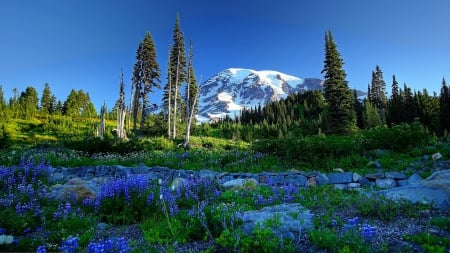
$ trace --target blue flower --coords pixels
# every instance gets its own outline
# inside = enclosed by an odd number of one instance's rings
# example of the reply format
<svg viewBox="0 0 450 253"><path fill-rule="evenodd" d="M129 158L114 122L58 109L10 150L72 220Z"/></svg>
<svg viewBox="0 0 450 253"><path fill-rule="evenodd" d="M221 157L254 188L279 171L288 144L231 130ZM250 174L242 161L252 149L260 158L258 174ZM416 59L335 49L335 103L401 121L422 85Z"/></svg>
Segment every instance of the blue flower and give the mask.
<svg viewBox="0 0 450 253"><path fill-rule="evenodd" d="M375 237L376 233L376 227L368 225L369 224L363 224L361 230L361 235L365 240L370 241Z"/></svg>
<svg viewBox="0 0 450 253"><path fill-rule="evenodd" d="M47 251L46 250L46 246L45 245L42 245L38 246L38 247L36 251L36 253L46 253Z"/></svg>

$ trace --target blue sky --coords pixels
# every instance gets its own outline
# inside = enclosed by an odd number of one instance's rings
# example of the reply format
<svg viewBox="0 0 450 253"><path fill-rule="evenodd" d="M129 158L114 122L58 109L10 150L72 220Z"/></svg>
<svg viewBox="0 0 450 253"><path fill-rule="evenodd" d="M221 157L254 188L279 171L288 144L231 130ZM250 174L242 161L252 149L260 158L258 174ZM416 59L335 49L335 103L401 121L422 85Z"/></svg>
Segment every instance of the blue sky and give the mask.
<svg viewBox="0 0 450 253"><path fill-rule="evenodd" d="M123 68L128 98L132 69L138 44L145 36L146 30L150 32L156 44L158 62L161 68L163 85L165 83L168 52L172 42L172 35L176 14L180 14L181 28L187 41L192 40L194 49L194 63L197 79L204 81L223 70L232 67L249 68L257 70L275 70L303 78L310 77L323 78L324 34L330 28L345 63L344 67L351 88L366 90L376 64L382 68L389 91L393 73L401 85L405 82L414 89L439 92L442 78L450 79L450 37L449 20L450 0L384 0L372 1L350 0L213 0L142 0L79 0L75 1L63 0L6 0L0 2L0 81L6 98L11 97L13 88L23 91L28 86L34 86L41 97L44 84L49 83L52 91L61 101L65 101L71 89L87 91L98 110L105 100L110 109L118 98L119 70ZM159 89L155 91L152 103L160 103Z"/></svg>

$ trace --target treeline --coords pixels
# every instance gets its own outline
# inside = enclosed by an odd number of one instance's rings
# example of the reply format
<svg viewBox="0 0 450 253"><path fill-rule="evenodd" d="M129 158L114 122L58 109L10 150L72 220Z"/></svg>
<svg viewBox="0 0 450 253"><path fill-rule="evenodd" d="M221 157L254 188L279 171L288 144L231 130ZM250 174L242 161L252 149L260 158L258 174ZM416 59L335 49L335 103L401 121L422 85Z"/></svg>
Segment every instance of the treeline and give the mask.
<svg viewBox="0 0 450 253"><path fill-rule="evenodd" d="M34 87L29 86L23 91L19 93L17 89L13 89L14 95L7 101L4 97L3 87L0 84L0 122L4 122L8 119L18 119L29 120L37 116L58 115L73 117L80 117L85 118L96 117L97 113L94 106L89 97L89 93L85 93L82 89L77 91L72 89L66 100L62 102L55 97L52 93L49 84L46 83L40 99L38 93Z"/></svg>
<svg viewBox="0 0 450 253"><path fill-rule="evenodd" d="M380 126L391 126L405 123L410 124L418 120L430 133L440 136L447 136L450 129L450 98L449 87L443 78L440 94L430 95L426 88L421 91L413 91L405 84L400 88L394 74L392 81L392 89L390 97L386 95L386 87L381 70L378 65L372 75L372 81L368 88L367 98L357 98L357 92L353 90L353 112L356 118L357 129L368 129ZM220 129L224 137L251 141L262 138L301 137L315 135L330 130L327 123L328 113L328 104L324 97L323 91L316 90L290 95L285 99L273 102L263 106L259 106L242 110L240 116L233 119L227 117L214 124L213 127Z"/></svg>

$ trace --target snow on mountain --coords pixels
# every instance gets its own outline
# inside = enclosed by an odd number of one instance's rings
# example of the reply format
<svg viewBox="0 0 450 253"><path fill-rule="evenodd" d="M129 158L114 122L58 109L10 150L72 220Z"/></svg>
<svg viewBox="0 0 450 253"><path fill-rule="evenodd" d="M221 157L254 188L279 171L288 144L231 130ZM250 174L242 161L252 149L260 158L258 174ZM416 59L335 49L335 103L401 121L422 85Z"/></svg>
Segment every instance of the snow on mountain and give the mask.
<svg viewBox="0 0 450 253"><path fill-rule="evenodd" d="M199 100L199 115L197 115L197 121L203 122L225 117L227 115L233 118L244 108L254 107L259 105L264 106L267 102L276 101L282 98L286 98L289 94L305 90L322 89L322 80L318 79L310 78L303 79L275 71L268 70L260 71L238 68L231 68L225 70L210 78L202 85Z"/></svg>

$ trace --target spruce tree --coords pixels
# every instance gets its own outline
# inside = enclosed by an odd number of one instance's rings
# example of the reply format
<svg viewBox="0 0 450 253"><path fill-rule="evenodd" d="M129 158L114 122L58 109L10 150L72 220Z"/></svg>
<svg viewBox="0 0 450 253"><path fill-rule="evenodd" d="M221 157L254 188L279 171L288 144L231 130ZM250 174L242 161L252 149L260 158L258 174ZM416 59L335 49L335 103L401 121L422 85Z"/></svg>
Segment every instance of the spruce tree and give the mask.
<svg viewBox="0 0 450 253"><path fill-rule="evenodd" d="M54 103L52 94L48 83L45 83L45 86L42 95L41 102L41 106L40 111L45 114L52 114L54 111L55 104Z"/></svg>
<svg viewBox="0 0 450 253"><path fill-rule="evenodd" d="M183 82L186 82L187 78L187 65L185 53L185 44L183 35L180 26L179 14L176 17L175 25L173 33L173 45L170 50L169 58L168 75L168 83L165 87L163 93L163 101L164 109L167 113L171 115L172 119L172 133L168 136L176 139L176 124L179 119L180 115L179 114L181 106L180 88Z"/></svg>
<svg viewBox="0 0 450 253"><path fill-rule="evenodd" d="M364 129L365 127L366 129L378 126L382 124L378 110L370 101L371 100L365 100L363 114Z"/></svg>
<svg viewBox="0 0 450 253"><path fill-rule="evenodd" d="M354 109L356 114L357 124L358 128L362 129L364 126L363 115L364 107L362 103L360 102L358 98L356 89L354 90L353 91Z"/></svg>
<svg viewBox="0 0 450 253"><path fill-rule="evenodd" d="M24 119L28 119L32 118L36 114L38 107L38 96L37 92L35 88L29 85L23 93L22 91L19 100L20 114L23 120Z"/></svg>
<svg viewBox="0 0 450 253"><path fill-rule="evenodd" d="M403 107L403 100L395 75L393 75L392 79L392 88L391 97L388 103L388 109L387 114L388 118L387 120L389 124L398 124L402 122Z"/></svg>
<svg viewBox="0 0 450 253"><path fill-rule="evenodd" d="M136 57L136 61L134 68L132 82L135 87L134 92L133 117L134 122L133 127L136 131L137 118L139 107L139 105L142 105L141 109L140 132L142 135L150 105L148 94L153 91L153 88L160 88L159 81L160 83L160 69L156 59L156 54L155 45L149 32L147 32L144 39L139 45ZM138 102L142 100L142 103Z"/></svg>
<svg viewBox="0 0 450 253"><path fill-rule="evenodd" d="M372 72L371 92L370 95L369 99L372 104L373 105L377 108L380 114L380 119L384 124L386 120L385 109L386 111L386 86L385 82L383 78L383 73L380 68L377 64L376 69L376 70Z"/></svg>
<svg viewBox="0 0 450 253"><path fill-rule="evenodd" d="M324 90L324 97L328 104L328 127L327 132L334 134L346 134L350 133L356 129L356 118L353 106L353 96L345 79L346 75L343 66L343 61L337 49L337 47L333 39L331 31L325 34L325 57L323 73L325 73Z"/></svg>
<svg viewBox="0 0 450 253"><path fill-rule="evenodd" d="M439 101L440 107L440 123L442 131L442 132L447 133L450 131L450 91L449 87L446 83L445 79L443 77Z"/></svg>

